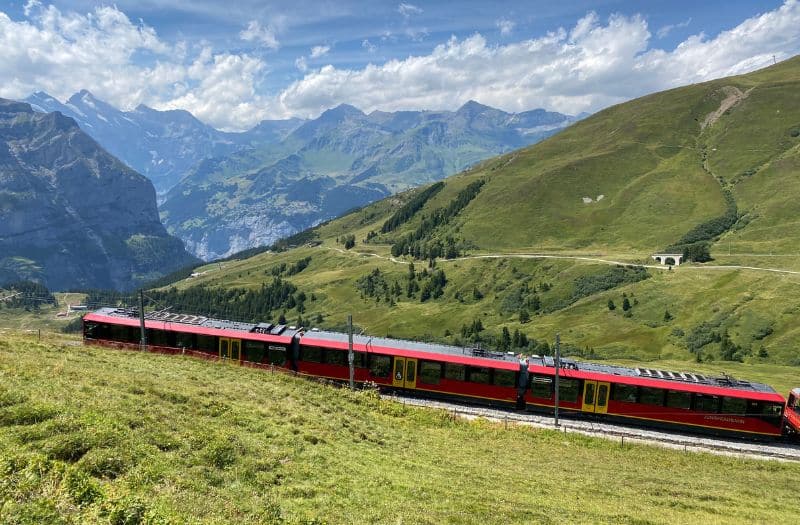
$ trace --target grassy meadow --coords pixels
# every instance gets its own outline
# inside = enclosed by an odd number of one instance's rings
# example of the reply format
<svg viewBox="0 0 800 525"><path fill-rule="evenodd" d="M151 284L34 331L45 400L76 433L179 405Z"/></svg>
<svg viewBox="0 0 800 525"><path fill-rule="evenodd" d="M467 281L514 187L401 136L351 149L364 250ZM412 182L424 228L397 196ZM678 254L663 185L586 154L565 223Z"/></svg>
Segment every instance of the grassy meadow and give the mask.
<svg viewBox="0 0 800 525"><path fill-rule="evenodd" d="M800 464L747 460L619 443L557 432L451 420L446 414L384 401L368 391L356 393L284 375L191 359L82 346L77 338L49 334L42 340L6 332L0 336L0 523L430 523L794 523L796 519L795 488Z"/></svg>

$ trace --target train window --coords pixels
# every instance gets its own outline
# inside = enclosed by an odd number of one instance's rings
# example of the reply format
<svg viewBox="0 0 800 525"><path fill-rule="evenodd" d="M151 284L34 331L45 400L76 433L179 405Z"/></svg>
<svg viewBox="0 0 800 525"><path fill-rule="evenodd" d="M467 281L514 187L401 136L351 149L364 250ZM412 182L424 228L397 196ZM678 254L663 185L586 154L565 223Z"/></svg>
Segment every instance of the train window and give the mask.
<svg viewBox="0 0 800 525"><path fill-rule="evenodd" d="M412 359L408 359L406 365L406 376L405 381L413 384L416 380L416 371L417 361Z"/></svg>
<svg viewBox="0 0 800 525"><path fill-rule="evenodd" d="M160 346L170 346L169 341L168 332L162 330L146 329L147 342L149 345Z"/></svg>
<svg viewBox="0 0 800 525"><path fill-rule="evenodd" d="M197 335L197 348L204 351L216 353L218 349L216 340L214 336Z"/></svg>
<svg viewBox="0 0 800 525"><path fill-rule="evenodd" d="M612 399L615 401L634 403L637 401L638 387L630 385L620 384L614 384L612 391Z"/></svg>
<svg viewBox="0 0 800 525"><path fill-rule="evenodd" d="M490 383L490 369L483 367L468 367L468 381L473 383L488 384Z"/></svg>
<svg viewBox="0 0 800 525"><path fill-rule="evenodd" d="M194 348L193 338L192 334L188 333L176 332L176 346L180 348Z"/></svg>
<svg viewBox="0 0 800 525"><path fill-rule="evenodd" d="M363 352L359 352L353 351L354 359L354 368L366 368L366 354Z"/></svg>
<svg viewBox="0 0 800 525"><path fill-rule="evenodd" d="M420 361L419 382L424 384L437 385L440 383L441 373L442 368L440 363L429 361Z"/></svg>
<svg viewBox="0 0 800 525"><path fill-rule="evenodd" d="M744 416L746 413L747 401L741 398L723 397L721 405L721 413L741 415Z"/></svg>
<svg viewBox="0 0 800 525"><path fill-rule="evenodd" d="M456 380L465 381L465 372L466 374L465 366L456 364L446 363L445 366L445 378L451 380Z"/></svg>
<svg viewBox="0 0 800 525"><path fill-rule="evenodd" d="M391 369L391 357L382 355L370 355L370 374L377 377L388 377Z"/></svg>
<svg viewBox="0 0 800 525"><path fill-rule="evenodd" d="M766 421L774 423L778 423L782 415L783 409L782 405L774 403L750 401L748 401L747 415L754 415Z"/></svg>
<svg viewBox="0 0 800 525"><path fill-rule="evenodd" d="M129 342L138 342L140 339L140 330L131 327L111 325L109 330L111 338L116 341Z"/></svg>
<svg viewBox="0 0 800 525"><path fill-rule="evenodd" d="M640 390L640 396L639 401L641 404L645 404L659 406L663 406L664 396L664 390L655 388L642 387Z"/></svg>
<svg viewBox="0 0 800 525"><path fill-rule="evenodd" d="M265 352L265 344L260 341L244 340L243 345L245 353L244 356L244 360L252 362L259 363L263 360Z"/></svg>
<svg viewBox="0 0 800 525"><path fill-rule="evenodd" d="M325 359L326 363L334 365L343 366L349 366L348 359L348 355L347 351L335 350L327 350Z"/></svg>
<svg viewBox="0 0 800 525"><path fill-rule="evenodd" d="M321 363L323 362L322 349L317 347L302 347L300 360L308 362Z"/></svg>
<svg viewBox="0 0 800 525"><path fill-rule="evenodd" d="M285 366L286 362L286 348L281 346L269 345L268 348L268 359L270 364L277 366Z"/></svg>
<svg viewBox="0 0 800 525"><path fill-rule="evenodd" d="M516 384L516 373L513 371L503 370L499 370L495 369L493 379L493 384L497 386L508 387L514 387Z"/></svg>
<svg viewBox="0 0 800 525"><path fill-rule="evenodd" d="M553 386L552 378L544 376L533 375L530 380L530 387L532 396L538 398L548 399L552 398Z"/></svg>
<svg viewBox="0 0 800 525"><path fill-rule="evenodd" d="M717 396L713 396L698 394L694 394L694 410L704 412L709 412L714 413L718 411L719 402L719 398Z"/></svg>
<svg viewBox="0 0 800 525"><path fill-rule="evenodd" d="M691 409L691 393L687 392L676 391L668 390L666 397L666 406L672 408L687 409Z"/></svg>
<svg viewBox="0 0 800 525"><path fill-rule="evenodd" d="M577 402L580 394L580 386L581 382L579 380L565 379L560 379L559 384L559 400L572 403Z"/></svg>

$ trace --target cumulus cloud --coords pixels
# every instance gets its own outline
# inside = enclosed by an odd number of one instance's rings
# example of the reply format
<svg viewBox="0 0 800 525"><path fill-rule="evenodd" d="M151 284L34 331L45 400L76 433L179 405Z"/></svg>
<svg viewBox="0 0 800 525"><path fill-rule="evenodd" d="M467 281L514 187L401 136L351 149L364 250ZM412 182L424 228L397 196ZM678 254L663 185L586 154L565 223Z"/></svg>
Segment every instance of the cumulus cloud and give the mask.
<svg viewBox="0 0 800 525"><path fill-rule="evenodd" d="M317 46L311 47L310 58L317 58L327 55L330 50L330 46L324 45Z"/></svg>
<svg viewBox="0 0 800 525"><path fill-rule="evenodd" d="M502 19L497 20L495 24L498 29L499 29L502 36L507 36L511 34L516 24L515 22L504 18L500 18Z"/></svg>
<svg viewBox="0 0 800 525"><path fill-rule="evenodd" d="M280 45L277 39L275 28L272 26L263 27L257 20L251 20L248 24L246 28L239 33L240 38L245 41L256 42L270 49L278 49Z"/></svg>
<svg viewBox="0 0 800 525"><path fill-rule="evenodd" d="M193 51L184 41L171 45L161 40L152 27L132 23L123 12L112 6L101 6L86 14L63 12L51 5L45 7L34 1L26 4L27 19L16 22L0 11L0 47L3 51L3 58L0 62L0 96L19 99L27 96L34 91L43 90L62 100L83 88L118 107L128 110L141 102L158 109L179 108L189 110L206 122L225 129L240 129L254 125L269 113L269 103L254 90L266 66L260 59L244 54L215 53L208 47Z"/></svg>
<svg viewBox="0 0 800 525"><path fill-rule="evenodd" d="M687 27L691 23L692 19L691 17L686 20L682 22L675 24L670 24L663 26L657 30L656 34L659 39L665 38L672 30Z"/></svg>
<svg viewBox="0 0 800 525"><path fill-rule="evenodd" d="M649 49L652 35L643 16L613 15L603 22L594 12L583 16L570 30L561 28L538 38L502 45L490 45L480 33L464 39L451 38L426 55L368 65L361 69L341 69L328 65L287 86L274 106L287 114L310 117L340 103L351 103L366 111L383 110L455 108L470 99L511 111L520 111L540 107L571 113L596 110L649 92L744 72L771 64L773 54L780 60L800 52L800 6L796 0L788 0L778 8L746 20L734 28L709 39L703 34L691 36L673 50Z"/></svg>

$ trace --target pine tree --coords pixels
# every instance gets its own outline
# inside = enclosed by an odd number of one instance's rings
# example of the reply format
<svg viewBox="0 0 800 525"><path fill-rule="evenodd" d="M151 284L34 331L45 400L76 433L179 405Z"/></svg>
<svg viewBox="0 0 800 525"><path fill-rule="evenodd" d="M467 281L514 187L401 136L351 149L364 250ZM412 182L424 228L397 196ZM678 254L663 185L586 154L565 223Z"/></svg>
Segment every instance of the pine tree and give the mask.
<svg viewBox="0 0 800 525"><path fill-rule="evenodd" d="M622 305L623 311L627 311L626 312L631 309L631 304L627 296L624 296Z"/></svg>
<svg viewBox="0 0 800 525"><path fill-rule="evenodd" d="M530 315L527 309L523 308L522 308L519 313L519 317L520 323L524 324L529 322L530 320Z"/></svg>
<svg viewBox="0 0 800 525"><path fill-rule="evenodd" d="M510 349L511 345L511 336L508 328L504 326L502 330L500 345L500 350L506 351Z"/></svg>
<svg viewBox="0 0 800 525"><path fill-rule="evenodd" d="M670 312L666 309L665 308L664 316L663 318L665 322L668 322L672 320L673 318L673 317Z"/></svg>
<svg viewBox="0 0 800 525"><path fill-rule="evenodd" d="M616 305L614 303L612 299L609 299L607 305L608 309L611 311L615 310L616 309Z"/></svg>

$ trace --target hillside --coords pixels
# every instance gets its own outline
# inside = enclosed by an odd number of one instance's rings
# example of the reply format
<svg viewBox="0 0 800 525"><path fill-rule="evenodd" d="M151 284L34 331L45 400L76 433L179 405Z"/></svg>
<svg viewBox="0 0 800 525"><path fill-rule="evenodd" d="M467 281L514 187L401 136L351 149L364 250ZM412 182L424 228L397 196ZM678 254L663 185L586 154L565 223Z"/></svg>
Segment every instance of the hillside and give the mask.
<svg viewBox="0 0 800 525"><path fill-rule="evenodd" d="M166 196L161 208L161 216L169 231L183 239L190 251L206 260L228 255L252 247L270 244L276 240L402 190L444 178L489 157L539 141L575 121L573 117L543 110L512 114L469 101L456 111L412 111L364 113L352 106L340 105L301 125L279 143L258 146L229 155L212 158L197 164Z"/></svg>
<svg viewBox="0 0 800 525"><path fill-rule="evenodd" d="M195 261L185 250L179 240L168 235L158 218L154 188L150 182L109 154L79 128L73 120L58 113L38 114L27 104L0 99L0 284L22 280L37 280L54 290L82 287L128 289L149 281Z"/></svg>
<svg viewBox="0 0 800 525"><path fill-rule="evenodd" d="M795 523L794 486L800 470L796 464L754 461L625 444L552 431L517 428L481 422L452 421L449 414L407 407L366 392L354 393L284 375L191 359L81 346L77 340L56 338L42 340L4 332L0 344L0 518L3 523L407 523L688 523Z"/></svg>
<svg viewBox="0 0 800 525"><path fill-rule="evenodd" d="M316 300L266 311L252 311L253 316L284 316L335 327L352 311L358 325L371 334L429 338L468 345L477 342L510 348L501 331L519 331L538 343L524 346L537 352L560 331L570 353L598 358L715 361L720 368L732 367L734 361L800 364L800 331L798 327L800 267L798 216L800 127L800 57L757 72L653 94L597 113L537 145L494 158L446 180L443 186L413 191L380 201L288 241L299 248L196 269L198 276L179 283L179 290L200 285L255 289L279 275ZM604 262L653 263L648 256L667 247L701 253L707 249L714 261L666 269L627 270ZM515 257L459 259L460 256L542 253L587 259L554 259ZM429 274L443 269L446 283L438 286ZM295 275L282 270L310 257ZM408 264L416 262L415 284L410 285ZM175 296L175 307L197 307ZM420 274L434 255L436 267Z"/></svg>

